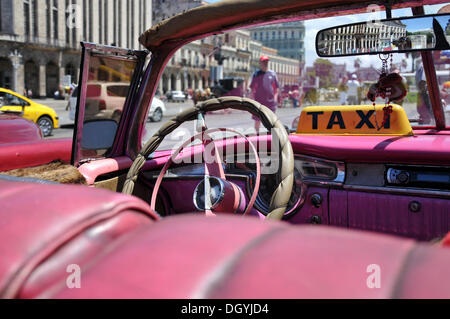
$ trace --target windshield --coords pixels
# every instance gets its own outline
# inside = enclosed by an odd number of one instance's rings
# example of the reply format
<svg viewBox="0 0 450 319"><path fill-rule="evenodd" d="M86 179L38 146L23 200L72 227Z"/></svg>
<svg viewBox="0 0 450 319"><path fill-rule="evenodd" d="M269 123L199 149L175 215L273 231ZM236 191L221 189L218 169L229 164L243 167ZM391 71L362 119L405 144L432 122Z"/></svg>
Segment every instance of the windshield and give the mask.
<svg viewBox="0 0 450 319"><path fill-rule="evenodd" d="M370 55L324 58L318 58L315 49L315 38L318 31L326 27L385 18L385 12L378 8L369 7L368 13L346 16L274 24L234 30L226 33L206 37L190 43L179 49L167 64L158 86L157 95L166 104L162 120L167 120L199 102L211 98L225 96L236 96L252 98L272 109L287 129L296 129L301 110L306 106L345 105L374 105L367 97L370 87L378 81L384 64L378 55ZM403 107L413 127L431 127L436 125L431 107L430 95L420 53L412 54L397 53L388 56L385 67L387 72L400 74L408 93L401 100L394 102ZM205 117L207 128L232 128L246 135L261 134L267 133L265 129L254 116L246 112L232 110L208 113ZM442 103L447 103L449 98L447 91L450 87L449 51L434 51L432 55L436 70ZM159 150L170 149L180 144L196 132L195 122L186 123L165 139ZM151 108L142 140L144 144L159 128L160 124L151 121ZM401 17L412 16L411 8L392 11L392 17ZM436 13L444 5L426 6L426 14ZM374 103L383 105L387 102L383 99L377 98ZM450 38L450 29L447 23L446 35ZM450 121L447 117L447 127Z"/></svg>

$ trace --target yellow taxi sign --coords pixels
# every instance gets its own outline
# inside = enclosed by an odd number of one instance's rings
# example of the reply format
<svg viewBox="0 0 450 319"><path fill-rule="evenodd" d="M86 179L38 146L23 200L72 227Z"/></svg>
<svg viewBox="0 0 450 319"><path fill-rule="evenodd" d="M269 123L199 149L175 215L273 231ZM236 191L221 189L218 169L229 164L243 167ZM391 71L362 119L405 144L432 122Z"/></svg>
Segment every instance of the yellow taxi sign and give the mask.
<svg viewBox="0 0 450 319"><path fill-rule="evenodd" d="M404 110L401 106L395 104L391 104L392 108L386 108L386 105L379 105L323 106L314 106L303 108L299 121L296 134L335 135L413 135L412 128Z"/></svg>

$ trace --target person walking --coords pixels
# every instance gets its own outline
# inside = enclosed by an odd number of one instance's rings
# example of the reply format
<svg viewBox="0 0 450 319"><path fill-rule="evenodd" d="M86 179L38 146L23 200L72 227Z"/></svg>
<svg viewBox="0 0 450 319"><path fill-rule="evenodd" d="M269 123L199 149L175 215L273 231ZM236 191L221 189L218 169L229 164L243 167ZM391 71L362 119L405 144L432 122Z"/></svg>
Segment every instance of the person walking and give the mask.
<svg viewBox="0 0 450 319"><path fill-rule="evenodd" d="M428 89L423 64L421 59L416 62L417 64L415 78L416 86L418 90L417 99L417 111L419 115L419 124L430 124L432 121L432 110L431 101L428 93Z"/></svg>
<svg viewBox="0 0 450 319"><path fill-rule="evenodd" d="M260 57L259 65L260 69L253 74L251 82L250 87L252 91L252 95L254 100L264 105L270 109L275 112L278 105L278 92L279 84L276 73L273 71L268 69L269 57L264 55ZM251 117L255 122L255 129L258 134L260 127L260 121L259 117L253 116Z"/></svg>
<svg viewBox="0 0 450 319"><path fill-rule="evenodd" d="M348 104L351 105L357 105L359 102L359 90L360 84L358 80L357 81L357 76L358 75L354 74L352 75L352 79L348 81L347 85L348 89Z"/></svg>
<svg viewBox="0 0 450 319"><path fill-rule="evenodd" d="M340 101L341 105L346 105L347 99L347 91L348 89L347 84L347 80L348 80L347 76L344 76L338 85L338 90L340 93Z"/></svg>

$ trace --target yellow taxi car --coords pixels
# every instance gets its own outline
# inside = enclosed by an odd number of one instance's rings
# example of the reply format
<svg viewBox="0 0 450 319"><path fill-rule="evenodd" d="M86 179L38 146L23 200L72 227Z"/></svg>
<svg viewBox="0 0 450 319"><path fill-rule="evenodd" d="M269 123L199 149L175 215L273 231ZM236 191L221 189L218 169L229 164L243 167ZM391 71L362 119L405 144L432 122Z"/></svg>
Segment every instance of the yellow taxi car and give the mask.
<svg viewBox="0 0 450 319"><path fill-rule="evenodd" d="M53 129L59 127L59 119L57 113L51 108L47 106L39 104L17 93L7 89L0 88L0 112L13 113L17 114L36 123L41 129L43 136L48 136L52 134Z"/></svg>

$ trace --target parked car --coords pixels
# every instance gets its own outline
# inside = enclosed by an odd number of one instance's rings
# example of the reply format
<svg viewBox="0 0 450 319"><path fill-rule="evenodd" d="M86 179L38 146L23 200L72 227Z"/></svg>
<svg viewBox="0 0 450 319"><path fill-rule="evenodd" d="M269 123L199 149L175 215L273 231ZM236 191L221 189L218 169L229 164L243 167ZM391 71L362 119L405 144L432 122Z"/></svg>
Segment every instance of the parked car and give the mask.
<svg viewBox="0 0 450 319"><path fill-rule="evenodd" d="M90 83L88 86L88 91L90 110L88 117L86 119L98 118L99 117L111 118L117 121L120 120L121 115L126 96L128 92L129 84L125 83ZM148 119L153 122L160 122L166 112L165 103L154 96L149 113ZM78 94L78 86L73 91L68 101L69 117L73 122L75 119Z"/></svg>
<svg viewBox="0 0 450 319"><path fill-rule="evenodd" d="M450 128L444 116L430 51L448 48L435 21L447 25L450 15L434 15L374 21L366 16L371 2L325 1L272 0L231 0L195 7L156 25L141 35L140 42L148 50L136 51L82 42L81 70L90 70L81 76L85 96L80 97L79 112L87 112L102 101L89 86L105 76L96 70L99 61L117 71L116 77L125 80L130 73L129 88L120 123L103 118L95 118L75 127L71 163L77 174L63 175L50 164L38 167L42 174L37 184L23 181L27 170L35 172L32 160L41 160L44 155L54 158L59 145L47 153L48 143L24 149L20 143L10 146L7 157L0 144L0 167L9 177L0 177L0 257L0 298L150 298L235 299L328 298L450 298ZM382 25L385 35L392 32L410 34L407 28L427 33L440 46L405 50L422 53L427 82L421 83L423 100L428 102L426 92L432 92L429 102L419 106L430 107L432 120L420 126L410 122L405 109L394 103L406 93L397 73L381 73L373 94L384 98L364 105L316 105L279 117L267 107L252 99L230 96L207 100L186 108L148 135L147 122L151 102L168 63L187 43L245 27L245 35L251 27L307 19L316 22L314 28L302 23L306 34L316 33L318 41L307 41L304 49L339 63L344 50L355 56L371 54L378 60L377 48L366 47L378 41L358 41L364 29ZM446 3L438 1L393 0L386 5L387 17L392 9L410 9L415 14L425 9L420 5ZM318 17L339 17L334 30L316 30L317 25L326 25ZM300 115L296 132L288 135L284 127ZM224 114L209 116L209 112L234 110L230 121ZM355 13L370 24L354 25ZM71 185L54 184L53 178L62 178ZM245 50L236 50L241 57L252 55ZM267 131L252 129L258 121ZM18 177L11 178L15 168L22 168ZM385 58L376 62L382 66L391 61ZM363 49L350 50L353 44L361 44ZM340 19L346 17L352 25L343 25ZM280 317L271 309L270 317ZM213 117L220 126L212 127ZM345 31L345 37L334 36Z"/></svg>
<svg viewBox="0 0 450 319"><path fill-rule="evenodd" d="M59 118L55 111L51 108L33 101L17 93L7 89L0 88L0 111L3 112L14 113L32 121L37 124L41 129L44 137L51 136L53 129L59 128Z"/></svg>
<svg viewBox="0 0 450 319"><path fill-rule="evenodd" d="M39 126L33 122L29 120L23 118L16 115L5 113L0 112L0 144L30 142L42 140L42 132Z"/></svg>
<svg viewBox="0 0 450 319"><path fill-rule="evenodd" d="M186 101L187 97L182 91L168 91L166 94L167 100L170 102L180 102L184 103Z"/></svg>
<svg viewBox="0 0 450 319"><path fill-rule="evenodd" d="M238 96L243 97L244 95L244 88L243 90L244 83L244 79L241 77L226 77L228 78L221 79L217 85L212 87L211 91L214 97L231 96Z"/></svg>
<svg viewBox="0 0 450 319"><path fill-rule="evenodd" d="M150 121L155 122L161 122L161 121L163 117L166 112L166 108L164 102L161 100L155 97L153 97L148 117Z"/></svg>

